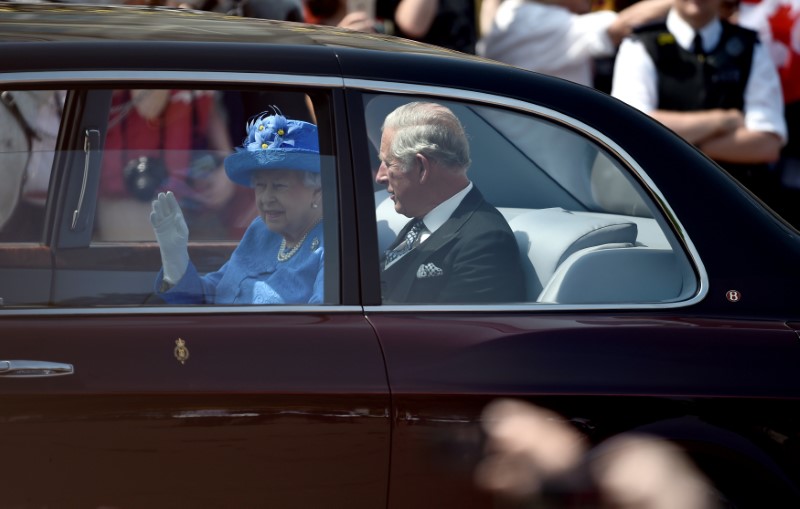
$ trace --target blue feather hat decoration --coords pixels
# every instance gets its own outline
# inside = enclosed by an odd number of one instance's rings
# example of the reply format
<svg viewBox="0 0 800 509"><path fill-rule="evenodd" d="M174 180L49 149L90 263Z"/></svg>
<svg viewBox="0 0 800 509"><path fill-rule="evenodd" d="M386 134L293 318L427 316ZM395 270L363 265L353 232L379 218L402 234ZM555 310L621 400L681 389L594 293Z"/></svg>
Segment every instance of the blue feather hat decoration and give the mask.
<svg viewBox="0 0 800 509"><path fill-rule="evenodd" d="M308 122L286 119L276 107L274 112L264 112L254 117L246 125L247 135L242 147L237 147L236 152L226 157L224 164L227 175L233 182L248 187L252 187L252 172L263 170L292 170L320 173L319 141L316 126Z"/></svg>

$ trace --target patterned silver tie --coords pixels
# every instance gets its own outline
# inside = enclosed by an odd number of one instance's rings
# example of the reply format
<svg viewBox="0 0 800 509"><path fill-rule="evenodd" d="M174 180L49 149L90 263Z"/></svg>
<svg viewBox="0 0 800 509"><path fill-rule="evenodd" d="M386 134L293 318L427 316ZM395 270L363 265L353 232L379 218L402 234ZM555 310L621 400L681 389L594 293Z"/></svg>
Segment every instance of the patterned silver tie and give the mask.
<svg viewBox="0 0 800 509"><path fill-rule="evenodd" d="M420 219L415 219L411 227L407 232L404 240L393 249L385 251L385 260L384 269L397 259L412 250L419 242L421 234L425 228L424 222Z"/></svg>

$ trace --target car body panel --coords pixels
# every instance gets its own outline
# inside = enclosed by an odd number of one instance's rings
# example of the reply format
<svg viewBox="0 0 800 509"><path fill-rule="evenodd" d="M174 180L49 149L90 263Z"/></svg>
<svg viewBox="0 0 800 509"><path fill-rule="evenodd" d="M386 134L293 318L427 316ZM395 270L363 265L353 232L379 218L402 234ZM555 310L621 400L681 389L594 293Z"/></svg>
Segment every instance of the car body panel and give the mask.
<svg viewBox="0 0 800 509"><path fill-rule="evenodd" d="M358 486L360 508L385 504L389 450L389 402L385 373L373 332L361 315L323 312L212 315L31 317L4 321L0 347L4 359L33 359L72 364L74 375L48 378L2 378L2 446L16 467L4 470L7 504L26 506L135 507L157 501L158 506L250 506L262 504L301 507L351 503L352 488ZM183 341L189 358L178 358L178 339ZM36 489L43 477L50 479L47 490ZM322 321L332 328L316 326Z"/></svg>
<svg viewBox="0 0 800 509"><path fill-rule="evenodd" d="M753 443L770 441L767 432L784 433L798 425L793 410L800 385L800 351L795 333L780 322L741 321L734 326L729 321L632 314L612 316L592 314L486 315L472 315L418 312L382 313L376 309L367 313L380 337L386 357L393 397L394 420L390 507L412 507L422 504L441 505L457 499L460 507L486 507L485 495L473 487L473 470L481 451L480 415L483 408L495 397L524 398L556 411L597 443L615 434L632 430L693 444L697 459L710 470L728 462L741 463L742 471L772 469L774 460L764 456ZM756 500L785 503L795 490L791 484L775 487L772 499L760 492ZM797 469L797 460L787 450L779 455L785 469ZM760 397L774 401L771 411ZM443 480L434 486L425 482L432 478Z"/></svg>

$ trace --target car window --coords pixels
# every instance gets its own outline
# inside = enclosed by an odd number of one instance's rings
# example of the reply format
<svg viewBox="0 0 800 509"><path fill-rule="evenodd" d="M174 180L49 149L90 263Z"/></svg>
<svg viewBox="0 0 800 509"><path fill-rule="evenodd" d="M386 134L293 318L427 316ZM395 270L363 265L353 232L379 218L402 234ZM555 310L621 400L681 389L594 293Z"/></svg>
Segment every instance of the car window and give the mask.
<svg viewBox="0 0 800 509"><path fill-rule="evenodd" d="M551 304L632 304L676 302L693 296L697 288L696 276L682 248L646 188L625 163L609 151L598 140L561 120L479 104L370 94L364 103L375 185L376 224L384 304L521 302ZM433 108L445 107L458 119L470 148L466 174L470 187L457 200L458 206L442 202L465 184L460 184L423 204L420 197L432 197L422 175L436 175L436 163L427 171L425 159L449 158L446 137L432 144L429 131L411 125L438 125L423 113L426 103ZM426 225L443 210L447 217L433 219L435 232L422 233L412 249L399 253L414 235L412 219L422 216ZM420 155L392 178L393 166L404 151Z"/></svg>
<svg viewBox="0 0 800 509"><path fill-rule="evenodd" d="M73 131L87 138L74 144L87 147L85 152L72 151L65 168L63 209L54 214L53 237L47 241L52 252L52 277L42 277L36 299L14 297L25 293L21 279L13 277L13 259L0 256L0 277L6 304L62 307L200 305L277 305L328 304L339 303L336 169L328 97L325 92L281 89L238 90L121 88L110 90L82 90L82 119ZM4 153L5 159L18 161L15 172L24 172L15 200L27 210L37 206L38 217L27 213L19 222L9 213L8 240L41 239L44 226L44 201L26 197L25 186L35 168L24 162L26 153ZM254 180L264 173L267 189L260 194ZM46 197L47 178L38 196ZM52 165L54 142L47 154Z"/></svg>

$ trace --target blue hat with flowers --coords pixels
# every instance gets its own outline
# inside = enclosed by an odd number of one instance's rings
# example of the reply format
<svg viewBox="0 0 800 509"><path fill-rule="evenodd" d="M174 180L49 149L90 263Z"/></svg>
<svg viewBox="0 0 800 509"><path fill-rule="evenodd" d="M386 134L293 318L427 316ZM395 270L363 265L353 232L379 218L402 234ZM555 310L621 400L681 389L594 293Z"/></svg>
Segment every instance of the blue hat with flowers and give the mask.
<svg viewBox="0 0 800 509"><path fill-rule="evenodd" d="M319 143L316 125L307 122L287 119L276 108L274 112L264 112L251 119L247 124L247 136L242 147L237 147L236 152L225 158L224 164L227 175L233 182L248 187L252 187L252 175L254 171L265 170L293 170L320 173Z"/></svg>

